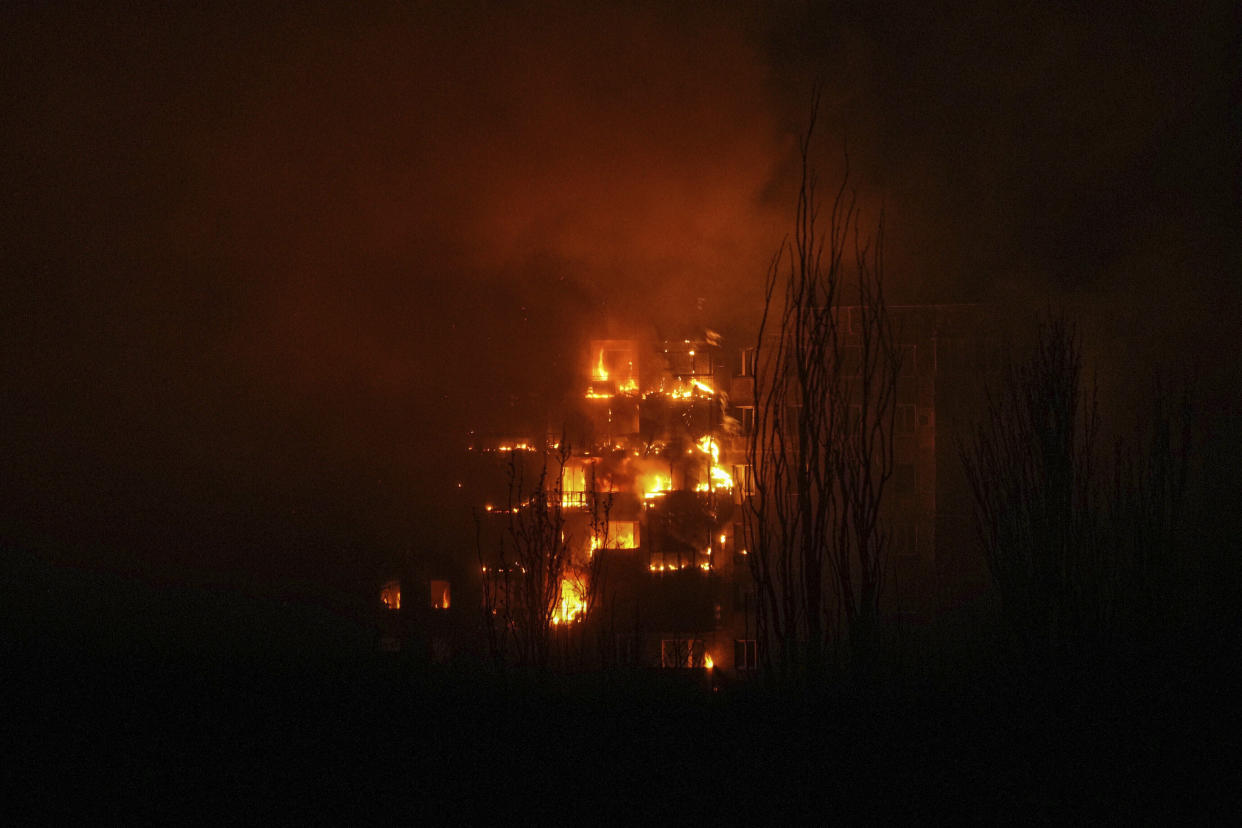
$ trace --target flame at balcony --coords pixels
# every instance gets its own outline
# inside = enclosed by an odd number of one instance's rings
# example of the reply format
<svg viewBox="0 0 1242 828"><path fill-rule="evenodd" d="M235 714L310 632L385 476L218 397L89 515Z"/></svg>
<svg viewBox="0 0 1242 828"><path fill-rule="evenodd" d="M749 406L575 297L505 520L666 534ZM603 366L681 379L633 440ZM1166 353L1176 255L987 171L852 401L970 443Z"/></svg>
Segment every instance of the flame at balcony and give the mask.
<svg viewBox="0 0 1242 828"><path fill-rule="evenodd" d="M635 344L629 340L593 340L592 351L596 356L590 363L588 385L586 395L587 399L608 399L618 395L637 395L640 389L636 361Z"/></svg>
<svg viewBox="0 0 1242 828"><path fill-rule="evenodd" d="M722 467L718 465L720 453L719 445L716 439L710 435L702 438L696 444L699 451L710 457L708 470L710 482L701 482L696 487L696 491L703 492L713 489L711 488L733 490L734 482L731 475Z"/></svg>
<svg viewBox="0 0 1242 828"><path fill-rule="evenodd" d="M609 373L605 365L604 358L604 349L599 349L597 362L594 370L593 379L603 381L609 380Z"/></svg>
<svg viewBox="0 0 1242 828"><path fill-rule="evenodd" d="M586 610L586 603L585 599L587 588L583 578L563 577L560 584L560 597L552 616L552 624L557 625L570 623L580 618Z"/></svg>

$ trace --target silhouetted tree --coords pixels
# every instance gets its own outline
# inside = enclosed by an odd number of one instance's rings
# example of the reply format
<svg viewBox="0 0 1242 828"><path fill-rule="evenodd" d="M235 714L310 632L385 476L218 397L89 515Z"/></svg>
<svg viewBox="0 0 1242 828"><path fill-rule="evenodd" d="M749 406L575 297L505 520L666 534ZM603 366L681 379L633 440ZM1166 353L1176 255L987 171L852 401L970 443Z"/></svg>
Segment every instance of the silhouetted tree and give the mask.
<svg viewBox="0 0 1242 828"><path fill-rule="evenodd" d="M1099 530L1099 494L1093 480L1094 446L1099 427L1094 389L1083 409L1081 346L1073 329L1059 318L1041 327L1033 356L1024 362L1010 360L999 392L989 391L986 417L960 452L975 504L976 517L988 566L998 586L1005 616L1024 649L1048 653L1064 642L1080 640L1092 617L1100 612L1103 569L1097 537Z"/></svg>
<svg viewBox="0 0 1242 828"><path fill-rule="evenodd" d="M773 258L767 277L764 310L755 347L755 422L747 453L753 477L744 513L750 564L757 588L756 617L764 666L786 678L819 673L833 655L846 656L836 645L848 643L848 658L856 668L870 656L876 642L883 577L885 539L880 520L884 490L893 470L893 439L900 354L883 294L883 220L870 240L862 239L855 196L848 186L848 169L833 199L825 233L821 228L816 176L808 161L818 105L817 95L810 123L801 143L801 176L792 241L786 241ZM856 307L843 308L844 293L851 288L857 290Z"/></svg>
<svg viewBox="0 0 1242 828"><path fill-rule="evenodd" d="M1192 412L1188 394L1184 391L1175 401L1158 384L1154 391L1148 421L1138 420L1130 443L1117 442L1114 452L1113 480L1108 498L1109 554L1115 574L1108 584L1112 621L1124 630L1138 632L1167 614L1174 584L1185 574L1177 570L1184 550L1182 541L1191 439Z"/></svg>
<svg viewBox="0 0 1242 828"><path fill-rule="evenodd" d="M504 509L505 528L491 557L485 552L480 528L476 545L483 578L484 619L493 658L500 664L512 663L539 668L548 668L553 655L554 627L578 627L590 614L602 589L602 556L592 549L584 554L573 554L590 539L576 536L568 518L571 510L586 509L586 533L606 544L612 496L598 492L592 463L585 493L565 491L565 470L572 453L565 439L545 446L539 453L538 466L529 479L523 453L512 451L507 462L508 495ZM568 658L574 643L566 638L560 656ZM566 610L569 600L573 605L572 617ZM476 527L480 527L480 516L476 514Z"/></svg>
<svg viewBox="0 0 1242 828"><path fill-rule="evenodd" d="M1151 424L1141 425L1133 441L1115 444L1111 485L1100 474L1097 444L1100 427L1096 391L1084 391L1081 341L1073 325L1058 317L1040 325L1033 353L1025 360L1009 360L999 389L989 389L986 414L969 438L959 443L959 451L973 495L976 519L989 569L999 589L1004 617L1024 654L1041 659L1078 655L1112 636L1131 631L1135 622L1159 612L1180 523L1189 445L1189 407L1185 400L1176 408L1157 392Z"/></svg>

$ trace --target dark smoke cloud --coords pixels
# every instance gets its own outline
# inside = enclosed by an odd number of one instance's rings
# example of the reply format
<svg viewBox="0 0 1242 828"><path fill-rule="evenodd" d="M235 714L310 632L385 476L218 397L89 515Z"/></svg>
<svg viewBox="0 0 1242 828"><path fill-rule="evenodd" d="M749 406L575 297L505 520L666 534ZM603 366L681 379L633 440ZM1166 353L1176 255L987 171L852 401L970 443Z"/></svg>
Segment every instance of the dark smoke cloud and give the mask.
<svg viewBox="0 0 1242 828"><path fill-rule="evenodd" d="M443 474L473 427L493 427L573 382L582 340L595 331L675 334L704 325L741 330L756 310L764 267L787 227L812 84L825 90L815 158L827 196L849 163L867 226L887 210L890 286L897 301L1072 298L1117 305L1129 325L1156 299L1175 309L1160 322L1171 337L1210 298L1230 299L1237 133L1229 117L1236 13L1219 3L1172 21L1164 10L1032 5L998 12L981 2L938 11L901 4L523 4L379 3L154 7L128 12L12 5L5 10L4 245L6 530L14 543L77 550L110 562L129 549L135 565L321 574L365 569L367 555L442 542ZM1224 328L1213 322L1196 342L1220 344Z"/></svg>

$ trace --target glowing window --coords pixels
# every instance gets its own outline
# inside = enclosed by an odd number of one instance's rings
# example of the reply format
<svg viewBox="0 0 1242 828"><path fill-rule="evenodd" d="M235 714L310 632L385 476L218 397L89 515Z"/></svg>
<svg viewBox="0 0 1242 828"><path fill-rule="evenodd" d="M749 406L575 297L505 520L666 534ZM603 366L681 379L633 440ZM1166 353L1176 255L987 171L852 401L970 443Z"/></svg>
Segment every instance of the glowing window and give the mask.
<svg viewBox="0 0 1242 828"><path fill-rule="evenodd" d="M735 464L732 468L732 478L734 485L735 500L740 503L742 497L752 496L754 493L754 483L752 475L752 467L748 464Z"/></svg>
<svg viewBox="0 0 1242 828"><path fill-rule="evenodd" d="M588 479L586 467L582 464L576 463L567 463L563 468L561 473L562 507L582 506L586 504Z"/></svg>
<svg viewBox="0 0 1242 828"><path fill-rule="evenodd" d="M618 549L638 549L639 529L637 521L611 521L608 528L607 547Z"/></svg>
<svg viewBox="0 0 1242 828"><path fill-rule="evenodd" d="M431 605L433 609L446 610L450 608L451 600L451 591L450 582L446 580L430 580L430 595Z"/></svg>
<svg viewBox="0 0 1242 828"><path fill-rule="evenodd" d="M747 347L740 349L739 360L739 376L754 376L755 372L755 347Z"/></svg>
<svg viewBox="0 0 1242 828"><path fill-rule="evenodd" d="M385 607L391 610L396 610L400 609L400 604L401 594L399 581L394 580L385 583L381 589L380 596L381 600Z"/></svg>
<svg viewBox="0 0 1242 828"><path fill-rule="evenodd" d="M704 641L697 639L676 639L662 639L661 644L661 667L677 669L686 668L700 668L706 666Z"/></svg>
<svg viewBox="0 0 1242 828"><path fill-rule="evenodd" d="M755 424L755 408L752 406L739 407L739 418L742 435L748 435L754 434Z"/></svg>
<svg viewBox="0 0 1242 828"><path fill-rule="evenodd" d="M734 645L734 667L738 670L753 670L757 669L757 640L735 640Z"/></svg>

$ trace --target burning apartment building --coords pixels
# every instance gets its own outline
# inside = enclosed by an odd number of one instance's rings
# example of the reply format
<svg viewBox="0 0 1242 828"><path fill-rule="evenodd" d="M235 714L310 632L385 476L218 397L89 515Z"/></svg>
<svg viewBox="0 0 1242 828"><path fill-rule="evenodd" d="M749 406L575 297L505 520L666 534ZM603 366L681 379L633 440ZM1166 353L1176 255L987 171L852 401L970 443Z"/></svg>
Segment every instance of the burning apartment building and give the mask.
<svg viewBox="0 0 1242 828"><path fill-rule="evenodd" d="M459 489L473 502L474 542L453 566L442 566L407 586L417 601L402 598L397 580L384 585L388 649L404 637L420 638L436 657L465 646L511 660L617 667L708 668L745 675L759 666L762 637L756 631L756 592L745 523L746 502L756 494L748 453L756 423L755 349L708 333L678 340L596 339L583 344L578 386L539 423L527 423L503 435L475 436ZM969 497L947 425L965 419L981 399L982 379L998 366L999 324L975 306L890 307L901 355L892 428L893 467L884 501L886 615L912 625L968 604L987 587L971 527ZM848 344L855 308L840 310Z"/></svg>

